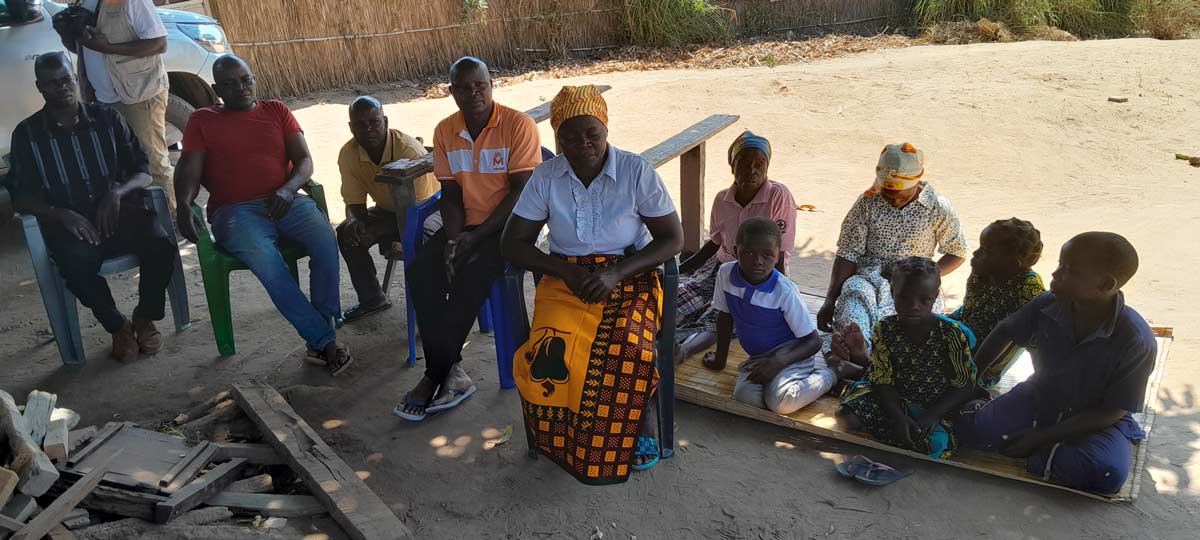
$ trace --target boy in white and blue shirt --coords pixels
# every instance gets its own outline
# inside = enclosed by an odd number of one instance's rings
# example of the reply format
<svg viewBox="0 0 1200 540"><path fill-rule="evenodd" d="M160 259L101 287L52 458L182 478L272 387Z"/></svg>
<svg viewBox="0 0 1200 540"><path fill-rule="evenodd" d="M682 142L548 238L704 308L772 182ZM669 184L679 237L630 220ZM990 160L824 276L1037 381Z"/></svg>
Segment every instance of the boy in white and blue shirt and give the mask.
<svg viewBox="0 0 1200 540"><path fill-rule="evenodd" d="M743 348L750 358L741 364L734 394L736 400L784 414L791 414L818 399L832 388L837 378L820 354L820 341L814 319L803 302L794 283L774 268L781 241L779 229L775 223L763 218L753 218L740 224L735 251L738 261L723 264L718 271L712 307L718 311L716 351L704 357L704 366L715 370L724 369L734 328Z"/></svg>

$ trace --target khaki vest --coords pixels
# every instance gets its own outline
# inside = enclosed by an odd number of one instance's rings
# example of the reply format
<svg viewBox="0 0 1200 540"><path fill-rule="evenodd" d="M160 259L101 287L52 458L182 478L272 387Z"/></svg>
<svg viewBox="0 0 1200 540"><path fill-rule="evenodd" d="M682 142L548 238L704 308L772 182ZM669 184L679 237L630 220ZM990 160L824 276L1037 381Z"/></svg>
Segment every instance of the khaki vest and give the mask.
<svg viewBox="0 0 1200 540"><path fill-rule="evenodd" d="M123 103L133 104L148 100L168 90L169 86L167 74L161 54L140 58L119 55L105 54L104 59L117 95ZM125 2L142 0L101 0L97 10L97 28L110 43L124 43L138 40L131 21L126 12Z"/></svg>

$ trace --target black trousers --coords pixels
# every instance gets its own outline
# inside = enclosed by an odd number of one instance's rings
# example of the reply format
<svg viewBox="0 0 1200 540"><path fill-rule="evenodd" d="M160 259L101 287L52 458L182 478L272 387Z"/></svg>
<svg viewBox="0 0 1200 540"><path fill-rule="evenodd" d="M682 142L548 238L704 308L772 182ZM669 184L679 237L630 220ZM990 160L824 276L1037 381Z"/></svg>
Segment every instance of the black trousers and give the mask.
<svg viewBox="0 0 1200 540"><path fill-rule="evenodd" d="M373 246L381 244L389 245L400 240L398 223L395 213L378 207L369 208L366 223L366 233L360 236L358 246L352 246L346 237L344 221L336 230L339 248L349 272L352 284L358 296L360 305L379 305L387 300L380 284L374 260L370 251Z"/></svg>
<svg viewBox="0 0 1200 540"><path fill-rule="evenodd" d="M134 319L158 321L164 318L167 287L172 276L175 254L178 248L156 222L153 215L142 208L128 205L122 207L116 234L103 240L98 246L76 238L57 223L40 223L52 259L65 279L67 287L83 305L91 309L94 315L109 333L116 333L127 321L116 305L106 279L98 274L105 259L128 254L135 254L140 259L139 302L133 313Z"/></svg>
<svg viewBox="0 0 1200 540"><path fill-rule="evenodd" d="M505 263L500 254L500 232L479 240L469 262L462 265L451 284L445 270L444 257L447 241L446 232L440 231L427 241L406 274L421 334L426 363L425 375L439 384L444 382L451 368L462 360L461 351L481 308L486 301L494 282L503 275Z"/></svg>

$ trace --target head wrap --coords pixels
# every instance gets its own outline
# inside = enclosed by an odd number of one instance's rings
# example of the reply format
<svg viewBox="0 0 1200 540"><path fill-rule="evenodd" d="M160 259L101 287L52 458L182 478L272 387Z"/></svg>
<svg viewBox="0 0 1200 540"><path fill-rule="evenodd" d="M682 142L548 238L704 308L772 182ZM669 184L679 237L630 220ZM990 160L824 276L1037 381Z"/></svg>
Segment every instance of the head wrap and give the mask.
<svg viewBox="0 0 1200 540"><path fill-rule="evenodd" d="M551 126L556 133L563 123L571 118L578 116L593 116L606 126L608 125L607 105L601 94L594 85L585 85L581 86L564 86L554 99L551 106Z"/></svg>
<svg viewBox="0 0 1200 540"><path fill-rule="evenodd" d="M771 158L771 147L769 141L765 138L754 134L750 131L746 130L734 140L729 149L728 154L728 162L732 166L738 153L748 149L756 149L762 151L765 155L769 162Z"/></svg>
<svg viewBox="0 0 1200 540"><path fill-rule="evenodd" d="M913 188L919 184L924 174L924 153L908 143L886 145L882 152L876 168L876 178L872 191L889 190L898 191Z"/></svg>

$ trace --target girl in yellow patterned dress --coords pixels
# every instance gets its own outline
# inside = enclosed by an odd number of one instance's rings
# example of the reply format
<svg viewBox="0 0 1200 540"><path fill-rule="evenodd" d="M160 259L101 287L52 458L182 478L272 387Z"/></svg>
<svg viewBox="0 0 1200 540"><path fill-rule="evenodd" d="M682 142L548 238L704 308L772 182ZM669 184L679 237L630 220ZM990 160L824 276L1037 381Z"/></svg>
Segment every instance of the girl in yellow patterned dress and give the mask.
<svg viewBox="0 0 1200 540"><path fill-rule="evenodd" d="M893 262L883 273L890 282L897 314L884 317L874 328L872 340L874 346L869 356L863 335L852 326L846 342L851 361L860 365L869 365L867 379L853 384L844 391L836 415L839 426L845 431L864 433L884 443L925 454L934 458L947 457L956 446L951 424L944 418L972 397L975 387L976 370L970 352L975 345L972 333L960 323L932 312L940 289L940 271L932 260L922 257L909 257Z"/></svg>
<svg viewBox="0 0 1200 540"><path fill-rule="evenodd" d="M972 272L968 279L963 305L949 316L970 328L981 343L1001 321L1046 291L1041 277L1031 268L1040 258L1043 247L1039 232L1030 222L1014 218L999 220L982 229L979 248L974 252L971 262ZM1012 355L1006 360L998 361L979 375L980 384L993 387L1018 356Z"/></svg>

